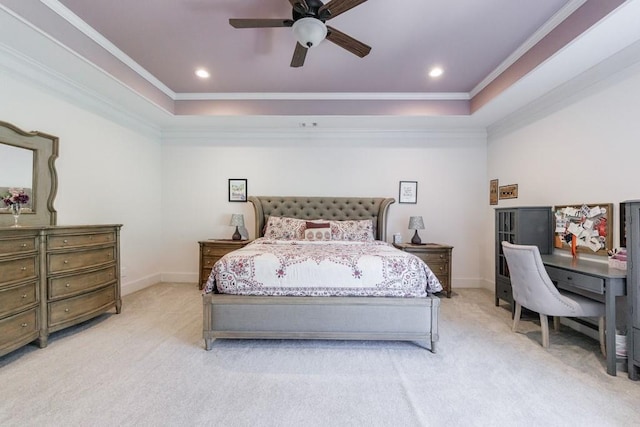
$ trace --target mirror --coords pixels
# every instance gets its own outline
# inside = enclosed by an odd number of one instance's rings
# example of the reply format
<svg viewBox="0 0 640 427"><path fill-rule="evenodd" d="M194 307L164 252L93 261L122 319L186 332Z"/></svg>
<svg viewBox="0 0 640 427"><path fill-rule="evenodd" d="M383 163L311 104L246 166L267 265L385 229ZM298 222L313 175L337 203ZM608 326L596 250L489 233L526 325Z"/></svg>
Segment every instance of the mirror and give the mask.
<svg viewBox="0 0 640 427"><path fill-rule="evenodd" d="M0 165L0 196L5 196L10 188L22 188L29 197L29 201L23 208L20 220L20 225L29 226L56 225L56 212L53 206L53 202L57 191L57 175L54 163L58 155L58 138L41 132L26 132L9 123L0 121L0 157L2 161ZM0 227L13 225L13 218L8 208L0 201Z"/></svg>
<svg viewBox="0 0 640 427"><path fill-rule="evenodd" d="M0 143L0 159L2 159L2 164L0 168L0 197L5 195L9 189L14 188L24 189L25 194L29 197L29 201L23 205L23 212L27 212L32 211L32 194L34 169L33 164L34 154L32 150ZM5 211L9 209L4 204L0 203L0 211Z"/></svg>

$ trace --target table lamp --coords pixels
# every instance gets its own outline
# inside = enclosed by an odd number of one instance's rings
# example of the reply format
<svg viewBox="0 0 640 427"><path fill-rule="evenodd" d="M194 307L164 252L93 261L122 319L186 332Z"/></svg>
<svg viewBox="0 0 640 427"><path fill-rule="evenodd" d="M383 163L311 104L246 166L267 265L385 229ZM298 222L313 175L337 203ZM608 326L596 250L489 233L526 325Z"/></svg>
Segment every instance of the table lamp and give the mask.
<svg viewBox="0 0 640 427"><path fill-rule="evenodd" d="M411 241L412 244L420 245L421 244L421 240L418 233L418 230L422 229L426 229L425 228L422 216L411 216L409 221L409 225L408 228L410 229L414 229L415 233Z"/></svg>
<svg viewBox="0 0 640 427"><path fill-rule="evenodd" d="M231 220L230 223L231 226L236 226L236 227L235 231L232 237L232 240L241 240L241 235L238 227L244 227L244 221L243 214L232 214Z"/></svg>

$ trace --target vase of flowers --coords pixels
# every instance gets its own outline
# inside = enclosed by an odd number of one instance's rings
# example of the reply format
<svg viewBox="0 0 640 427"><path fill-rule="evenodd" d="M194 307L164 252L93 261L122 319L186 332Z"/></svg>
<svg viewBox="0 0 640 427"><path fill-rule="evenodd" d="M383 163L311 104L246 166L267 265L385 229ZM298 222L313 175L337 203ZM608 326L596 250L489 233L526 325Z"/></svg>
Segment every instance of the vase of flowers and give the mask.
<svg viewBox="0 0 640 427"><path fill-rule="evenodd" d="M18 223L19 217L21 213L22 207L25 204L29 202L29 196L25 193L23 189L19 188L10 188L8 192L2 198L2 200L9 209L14 218L14 223L13 227L21 227Z"/></svg>

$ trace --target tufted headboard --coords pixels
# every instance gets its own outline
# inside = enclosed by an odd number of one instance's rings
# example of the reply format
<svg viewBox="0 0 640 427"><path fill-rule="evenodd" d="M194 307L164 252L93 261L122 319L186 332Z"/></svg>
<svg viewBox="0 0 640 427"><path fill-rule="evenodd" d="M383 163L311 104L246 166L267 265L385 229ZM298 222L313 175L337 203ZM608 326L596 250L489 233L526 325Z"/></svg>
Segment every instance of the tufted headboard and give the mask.
<svg viewBox="0 0 640 427"><path fill-rule="evenodd" d="M256 237L262 237L265 224L270 215L312 220L316 219L337 220L350 220L373 219L376 230L376 239L386 241L387 213L389 206L396 201L392 198L341 197L306 197L298 196L294 197L274 196L249 196L248 200L253 204L255 212Z"/></svg>

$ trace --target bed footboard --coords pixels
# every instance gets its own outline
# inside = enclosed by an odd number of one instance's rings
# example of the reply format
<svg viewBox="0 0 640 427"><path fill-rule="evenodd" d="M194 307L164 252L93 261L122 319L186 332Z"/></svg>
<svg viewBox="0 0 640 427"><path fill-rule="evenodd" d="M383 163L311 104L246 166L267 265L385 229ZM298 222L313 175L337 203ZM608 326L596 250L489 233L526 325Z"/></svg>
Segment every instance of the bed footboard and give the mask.
<svg viewBox="0 0 640 427"><path fill-rule="evenodd" d="M205 294L203 298L203 335L206 350L210 350L216 338L265 339L324 339L347 340L388 340L413 341L435 353L438 338L438 321L440 300L434 296L423 298L347 297L276 297L242 296L219 294Z"/></svg>

